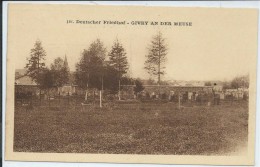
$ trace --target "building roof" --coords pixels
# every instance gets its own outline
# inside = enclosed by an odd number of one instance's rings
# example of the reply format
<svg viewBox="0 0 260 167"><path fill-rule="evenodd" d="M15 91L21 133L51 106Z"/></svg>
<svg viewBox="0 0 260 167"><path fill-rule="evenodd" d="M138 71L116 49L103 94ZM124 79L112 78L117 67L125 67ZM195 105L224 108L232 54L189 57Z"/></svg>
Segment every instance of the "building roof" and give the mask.
<svg viewBox="0 0 260 167"><path fill-rule="evenodd" d="M26 69L16 69L15 72L15 78L19 78L17 79L15 79L15 85L37 85L36 82L33 81L31 77L27 76L24 76L26 72ZM22 77L17 77L20 76Z"/></svg>
<svg viewBox="0 0 260 167"><path fill-rule="evenodd" d="M20 78L16 80L15 79L15 84L18 85L38 85L28 76L24 76Z"/></svg>

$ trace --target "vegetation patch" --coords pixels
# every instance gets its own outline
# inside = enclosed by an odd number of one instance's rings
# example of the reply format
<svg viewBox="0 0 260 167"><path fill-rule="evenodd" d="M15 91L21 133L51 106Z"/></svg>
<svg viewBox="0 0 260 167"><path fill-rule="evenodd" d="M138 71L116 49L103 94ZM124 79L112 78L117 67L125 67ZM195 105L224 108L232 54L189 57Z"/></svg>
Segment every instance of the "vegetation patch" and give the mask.
<svg viewBox="0 0 260 167"><path fill-rule="evenodd" d="M247 144L248 128L248 107L246 102L236 102L231 105L230 103L224 103L221 105L210 107L201 106L191 107L185 107L181 112L174 103L158 103L154 104L148 103L132 104L122 103L118 103L116 107L112 109L95 107L91 110L82 110L72 107L66 110L53 108L51 111L48 107L35 107L31 110L26 111L20 106L15 110L14 147L14 151L21 152L47 152L70 153L74 152L79 153L100 153L123 154L162 154L185 155L227 155L235 152L239 147Z"/></svg>

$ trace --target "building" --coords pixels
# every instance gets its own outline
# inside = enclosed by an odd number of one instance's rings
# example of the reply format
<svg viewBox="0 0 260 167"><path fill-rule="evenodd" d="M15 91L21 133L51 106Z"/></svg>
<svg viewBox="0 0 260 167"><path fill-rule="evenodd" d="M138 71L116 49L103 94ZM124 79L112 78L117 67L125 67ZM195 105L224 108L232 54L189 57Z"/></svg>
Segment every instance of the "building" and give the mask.
<svg viewBox="0 0 260 167"><path fill-rule="evenodd" d="M15 93L18 94L30 94L37 95L35 94L39 93L37 84L30 77L25 75L26 73L26 69L19 69L15 71Z"/></svg>

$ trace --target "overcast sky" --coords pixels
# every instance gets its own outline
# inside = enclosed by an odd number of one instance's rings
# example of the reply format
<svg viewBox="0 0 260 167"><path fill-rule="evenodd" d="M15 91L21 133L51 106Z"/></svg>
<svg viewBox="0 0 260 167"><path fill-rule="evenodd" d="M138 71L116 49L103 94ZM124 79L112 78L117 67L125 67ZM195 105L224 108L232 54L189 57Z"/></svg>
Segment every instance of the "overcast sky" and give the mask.
<svg viewBox="0 0 260 167"><path fill-rule="evenodd" d="M203 10L197 10L193 11L177 9L171 10L158 10L154 12L151 10L139 8L135 10L116 9L116 15L114 10L96 10L81 8L79 9L66 6L49 8L32 6L32 7L17 8L12 14L12 19L9 24L13 28L7 33L11 37L12 46L9 52L16 55L17 59L15 69L25 68L26 60L37 39L41 39L43 47L47 52L46 62L48 66L52 63L55 58L67 56L68 62L71 70L75 71L75 65L80 59L81 52L89 47L90 43L99 38L104 44L108 51L110 50L114 40L118 38L125 48L130 66L129 73L132 77L148 78L147 72L144 69L145 56L147 53L147 47L151 40L152 36L161 31L168 45L168 50L166 66L166 74L162 79L187 80L228 80L238 75L242 75L248 73L252 59L255 55L256 51L256 44L255 39L256 31L254 25L246 13L252 14L253 13L235 10L219 12L215 9L208 13ZM131 25L131 21L155 21L179 21L192 22L192 27ZM104 25L68 24L65 22L69 19L74 20L116 20L129 22L129 25Z"/></svg>

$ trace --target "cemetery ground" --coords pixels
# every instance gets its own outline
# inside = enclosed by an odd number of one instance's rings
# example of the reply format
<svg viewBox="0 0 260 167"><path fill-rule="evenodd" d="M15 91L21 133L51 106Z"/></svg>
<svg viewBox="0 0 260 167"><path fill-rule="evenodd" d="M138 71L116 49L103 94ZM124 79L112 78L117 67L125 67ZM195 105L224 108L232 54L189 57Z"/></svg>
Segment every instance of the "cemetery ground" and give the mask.
<svg viewBox="0 0 260 167"><path fill-rule="evenodd" d="M146 102L130 101L132 102L119 102L109 105L105 105L100 109L97 102L96 105L84 106L84 108L79 104L69 105L65 103L59 106L55 102L50 105L35 106L31 109L26 110L24 106L16 105L15 111L14 144L14 152L71 153L97 153L120 154L152 154L195 155L227 155L232 154L237 151L242 147L247 147L248 131L248 102L244 101L221 101L221 105L212 106L187 104L179 110L177 103L163 102L156 101Z"/></svg>

